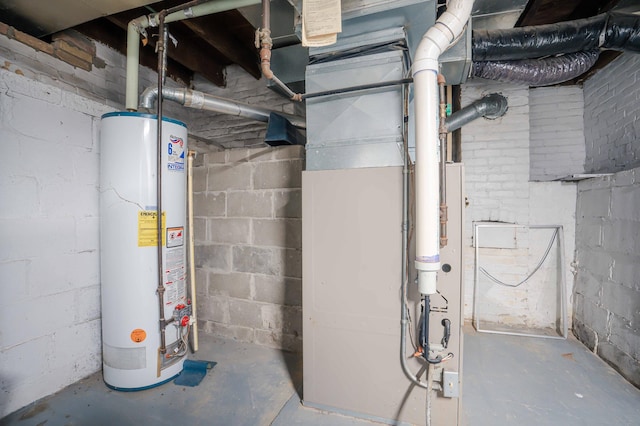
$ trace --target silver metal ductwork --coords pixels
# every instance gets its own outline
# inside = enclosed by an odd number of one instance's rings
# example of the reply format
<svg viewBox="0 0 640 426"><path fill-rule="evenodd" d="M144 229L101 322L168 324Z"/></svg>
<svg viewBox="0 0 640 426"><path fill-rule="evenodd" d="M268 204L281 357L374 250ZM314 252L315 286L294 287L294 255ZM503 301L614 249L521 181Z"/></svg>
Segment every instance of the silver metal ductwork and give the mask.
<svg viewBox="0 0 640 426"><path fill-rule="evenodd" d="M483 117L490 119L495 119L505 114L508 108L508 103L505 97L497 93L493 93L482 98L465 107L448 117L445 122L447 132L452 132L462 127L472 121L478 118Z"/></svg>
<svg viewBox="0 0 640 426"><path fill-rule="evenodd" d="M241 117L263 122L269 122L270 114L275 113L286 118L293 126L304 129L306 125L305 118L239 102L184 88L170 88L164 87L162 91L163 99L175 102L188 108L204 110ZM151 87L146 89L141 96L140 108L152 109L158 97L158 87Z"/></svg>

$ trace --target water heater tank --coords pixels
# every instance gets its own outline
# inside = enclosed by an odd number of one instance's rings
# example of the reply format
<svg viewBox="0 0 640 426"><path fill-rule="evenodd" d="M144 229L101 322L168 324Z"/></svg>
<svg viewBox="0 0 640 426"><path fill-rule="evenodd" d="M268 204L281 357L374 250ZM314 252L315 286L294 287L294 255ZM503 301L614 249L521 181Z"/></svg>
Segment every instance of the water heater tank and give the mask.
<svg viewBox="0 0 640 426"><path fill-rule="evenodd" d="M182 326L183 321L172 321L165 329L167 353L161 353L160 316L158 292L157 171L157 119L154 115L131 112L115 112L102 116L100 143L100 228L103 359L103 376L107 385L117 390L139 390L155 386L170 380L182 371L186 350L186 327ZM164 316L168 321L188 303L186 289L186 247L185 228L186 182L185 161L187 137L186 124L163 117L161 162L162 198L162 263L164 294Z"/></svg>

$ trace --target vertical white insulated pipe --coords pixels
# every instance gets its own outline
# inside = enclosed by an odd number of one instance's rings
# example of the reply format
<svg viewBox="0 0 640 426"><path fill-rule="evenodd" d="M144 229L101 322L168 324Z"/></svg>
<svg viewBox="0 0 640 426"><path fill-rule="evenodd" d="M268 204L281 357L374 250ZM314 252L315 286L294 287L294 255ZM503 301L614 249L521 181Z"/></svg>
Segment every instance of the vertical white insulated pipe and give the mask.
<svg viewBox="0 0 640 426"><path fill-rule="evenodd" d="M446 10L429 30L424 35L417 49L413 67L413 73L415 96L416 149L415 174L416 198L416 251L415 266L418 272L418 289L421 294L436 294L437 273L440 268L439 249L439 200L438 109L438 88L437 84L438 58L462 32L470 16L474 0L451 0Z"/></svg>

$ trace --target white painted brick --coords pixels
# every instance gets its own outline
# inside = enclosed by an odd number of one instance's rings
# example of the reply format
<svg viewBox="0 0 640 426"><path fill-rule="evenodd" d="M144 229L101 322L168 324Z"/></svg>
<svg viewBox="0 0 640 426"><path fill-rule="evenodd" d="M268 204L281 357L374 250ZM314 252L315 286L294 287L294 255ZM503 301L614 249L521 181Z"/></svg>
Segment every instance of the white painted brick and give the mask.
<svg viewBox="0 0 640 426"><path fill-rule="evenodd" d="M532 180L551 180L560 177L583 172L585 154L583 124L583 105L582 90L578 87L569 86L565 87L539 88L531 90L530 122L531 126L531 153L530 174ZM538 154L549 154L543 156Z"/></svg>
<svg viewBox="0 0 640 426"><path fill-rule="evenodd" d="M633 111L637 111L640 92L640 85L635 81L640 64L640 58L636 55L622 55L585 82L584 87L585 109L584 118L586 146L586 159L585 166L588 171L618 171L637 166L640 159L640 146L637 142L637 136L640 132L640 123ZM623 156L604 148L614 146L618 144L629 144L629 151Z"/></svg>
<svg viewBox="0 0 640 426"><path fill-rule="evenodd" d="M567 187L554 182L545 187L529 183L530 163L533 154L540 161L557 154L557 149L550 148L544 153L530 153L530 136L535 130L529 124L529 91L526 87L481 85L463 85L463 106L477 96L497 90L509 99L509 110L505 116L496 121L478 120L467 125L462 131L467 194L471 203L465 212L467 220L465 227L470 236L471 230L471 221L498 221L522 224L562 224L567 228L566 239L574 239L576 185ZM534 326L547 326L555 317L555 282L552 278L556 272L543 270L540 276L533 278L529 290L521 295L511 289L491 288L484 318ZM549 235L541 233L518 237L523 251L506 251L496 254L492 261L492 268L503 277L514 282L526 275L549 240ZM473 249L467 246L465 253L470 256L466 263L466 289L473 289ZM473 292L465 291L465 315L470 318L473 301ZM565 241L566 268L573 257L573 246ZM547 284L541 280L549 274L548 281L554 285ZM545 103L556 103L545 97L541 97ZM540 305L545 298L551 298L548 303ZM556 137L559 132L554 130L552 134ZM472 239L468 237L466 241L470 244Z"/></svg>

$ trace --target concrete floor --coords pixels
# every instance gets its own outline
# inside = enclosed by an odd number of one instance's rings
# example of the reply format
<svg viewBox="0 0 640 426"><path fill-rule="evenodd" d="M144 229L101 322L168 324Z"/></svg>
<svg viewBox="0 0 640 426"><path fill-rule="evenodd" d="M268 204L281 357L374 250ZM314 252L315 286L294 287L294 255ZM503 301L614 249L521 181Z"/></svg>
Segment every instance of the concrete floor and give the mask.
<svg viewBox="0 0 640 426"><path fill-rule="evenodd" d="M0 420L0 425L38 426L87 425L273 425L278 426L303 425L338 426L379 424L331 413L323 412L302 406L296 389L300 389L302 365L300 356L243 343L202 336L199 351L193 358L219 362L198 387L183 387L169 383L157 388L133 393L123 393L111 390L104 385L99 372ZM465 331L464 377L463 384L464 424L472 426L481 425L640 425L640 392L574 339L552 340L476 333L470 328Z"/></svg>

